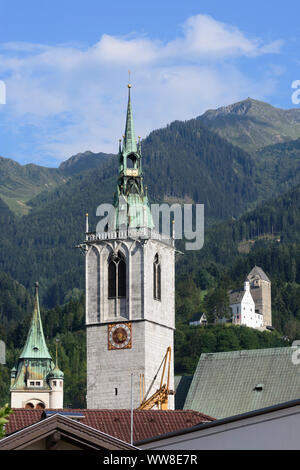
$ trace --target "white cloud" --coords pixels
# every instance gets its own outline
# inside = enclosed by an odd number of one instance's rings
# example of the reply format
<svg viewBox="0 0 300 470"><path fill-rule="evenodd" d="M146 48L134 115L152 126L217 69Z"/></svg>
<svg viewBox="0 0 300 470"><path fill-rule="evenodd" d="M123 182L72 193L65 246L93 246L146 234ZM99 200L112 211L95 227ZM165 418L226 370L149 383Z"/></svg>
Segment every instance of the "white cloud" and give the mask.
<svg viewBox="0 0 300 470"><path fill-rule="evenodd" d="M90 47L75 45L61 45L53 46L23 43L8 43L0 45L0 77L5 79L7 86L7 106L1 114L7 126L11 125L24 131L25 140L15 153L15 157L21 151L40 160L42 155L53 161L67 158L72 154L85 150L114 152L117 148L117 141L123 131L125 122L127 69L132 68L133 84L133 100L137 134L144 136L153 129L160 127L175 119L187 119L197 116L209 108L225 105L248 96L262 98L274 89L276 83L270 79L250 81L239 69L238 62L233 62L232 58L245 57L253 58L263 54L278 53L282 44L279 40L265 45L261 40L248 38L238 29L217 21L206 15L197 15L187 19L182 28L183 34L166 44L146 37L115 37L104 34L96 44ZM32 138L26 149L26 129L31 126Z"/></svg>

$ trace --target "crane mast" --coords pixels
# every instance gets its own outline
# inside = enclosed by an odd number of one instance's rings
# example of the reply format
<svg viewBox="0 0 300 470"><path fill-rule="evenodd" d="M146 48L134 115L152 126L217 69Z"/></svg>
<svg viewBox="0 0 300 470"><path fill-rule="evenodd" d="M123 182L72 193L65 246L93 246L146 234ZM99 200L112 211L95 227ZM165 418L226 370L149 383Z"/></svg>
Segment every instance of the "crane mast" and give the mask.
<svg viewBox="0 0 300 470"><path fill-rule="evenodd" d="M150 410L156 406L160 410L168 410L168 399L169 395L173 395L176 393L169 388L170 379L171 357L171 347L169 346L156 374L154 377L152 382L145 397L144 396L144 377L142 374L140 377L140 393L142 392L143 398L139 407L138 406L138 410ZM147 397L160 370L163 365L162 375L159 389L148 398ZM167 379L165 384L164 381L167 365L168 366L167 373Z"/></svg>

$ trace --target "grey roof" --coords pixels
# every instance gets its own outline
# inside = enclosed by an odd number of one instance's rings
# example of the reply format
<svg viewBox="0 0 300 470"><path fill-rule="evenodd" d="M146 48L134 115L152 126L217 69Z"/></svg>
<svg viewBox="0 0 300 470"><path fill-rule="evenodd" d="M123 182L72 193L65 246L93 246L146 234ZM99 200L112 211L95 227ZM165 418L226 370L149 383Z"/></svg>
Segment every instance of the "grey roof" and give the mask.
<svg viewBox="0 0 300 470"><path fill-rule="evenodd" d="M205 313L201 312L202 313L195 313L189 321L191 322L192 321L200 321L203 316L203 320L206 321L207 319Z"/></svg>
<svg viewBox="0 0 300 470"><path fill-rule="evenodd" d="M175 376L174 378L175 396L175 409L177 410L179 409L183 409L186 398L193 378L193 376Z"/></svg>
<svg viewBox="0 0 300 470"><path fill-rule="evenodd" d="M229 292L229 303L230 305L240 303L244 297L245 291L244 289L238 289L230 291Z"/></svg>
<svg viewBox="0 0 300 470"><path fill-rule="evenodd" d="M297 354L297 348L291 347L260 349L218 353L207 353L201 355L185 402L184 409L190 409L204 413L219 419L274 405L280 403L300 398L300 364L292 364L292 353Z"/></svg>
<svg viewBox="0 0 300 470"><path fill-rule="evenodd" d="M250 272L247 277L248 281L249 280L252 278L257 276L258 277L263 280L270 282L271 282L267 275L266 274L262 269L261 267L255 266Z"/></svg>

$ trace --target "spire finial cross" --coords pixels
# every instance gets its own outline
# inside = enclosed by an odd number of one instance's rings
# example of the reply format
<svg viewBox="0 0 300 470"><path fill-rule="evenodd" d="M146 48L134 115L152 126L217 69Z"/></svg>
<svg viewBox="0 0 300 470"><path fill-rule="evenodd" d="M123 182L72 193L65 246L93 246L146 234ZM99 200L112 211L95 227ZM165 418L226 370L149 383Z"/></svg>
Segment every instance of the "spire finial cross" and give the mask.
<svg viewBox="0 0 300 470"><path fill-rule="evenodd" d="M132 71L128 70L128 88L131 88L130 77L131 79L131 72Z"/></svg>

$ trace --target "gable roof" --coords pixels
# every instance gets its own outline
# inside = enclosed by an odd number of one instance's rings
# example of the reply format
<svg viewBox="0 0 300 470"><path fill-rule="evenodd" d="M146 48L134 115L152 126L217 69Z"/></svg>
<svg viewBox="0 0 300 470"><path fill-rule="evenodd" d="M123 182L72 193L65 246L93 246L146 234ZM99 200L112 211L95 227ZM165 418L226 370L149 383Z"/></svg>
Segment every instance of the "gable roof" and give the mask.
<svg viewBox="0 0 300 470"><path fill-rule="evenodd" d="M18 450L25 449L29 446L47 438L53 439L48 441L48 445L52 445L55 450L55 444L61 440L74 445L78 448L89 450L100 450L104 449L113 450L134 450L135 448L127 443L65 416L56 414L43 420L39 421L0 440L0 450Z"/></svg>
<svg viewBox="0 0 300 470"><path fill-rule="evenodd" d="M260 349L218 353L209 353L201 355L185 402L184 409L193 409L213 416L217 419L235 415L257 409L300 398L300 365L293 364L292 355L297 349L290 347L278 348Z"/></svg>
<svg viewBox="0 0 300 470"><path fill-rule="evenodd" d="M245 294L245 290L243 289L237 289L229 292L229 303L230 305L237 304L241 303Z"/></svg>
<svg viewBox="0 0 300 470"><path fill-rule="evenodd" d="M189 322L196 321L200 321L202 319L203 321L207 321L207 317L206 317L205 313L201 312L199 313L195 313L191 318L189 321Z"/></svg>
<svg viewBox="0 0 300 470"><path fill-rule="evenodd" d="M159 410L134 410L134 428L133 441L141 440L180 429L196 425L203 422L211 421L215 419L200 412L189 410L169 410L165 411ZM66 409L61 410L55 410L59 413L70 412L75 413L77 412L84 416L79 422L129 443L130 441L130 410L126 410ZM6 426L6 436L34 423L41 420L44 410L14 409L14 411L9 417L9 421Z"/></svg>

